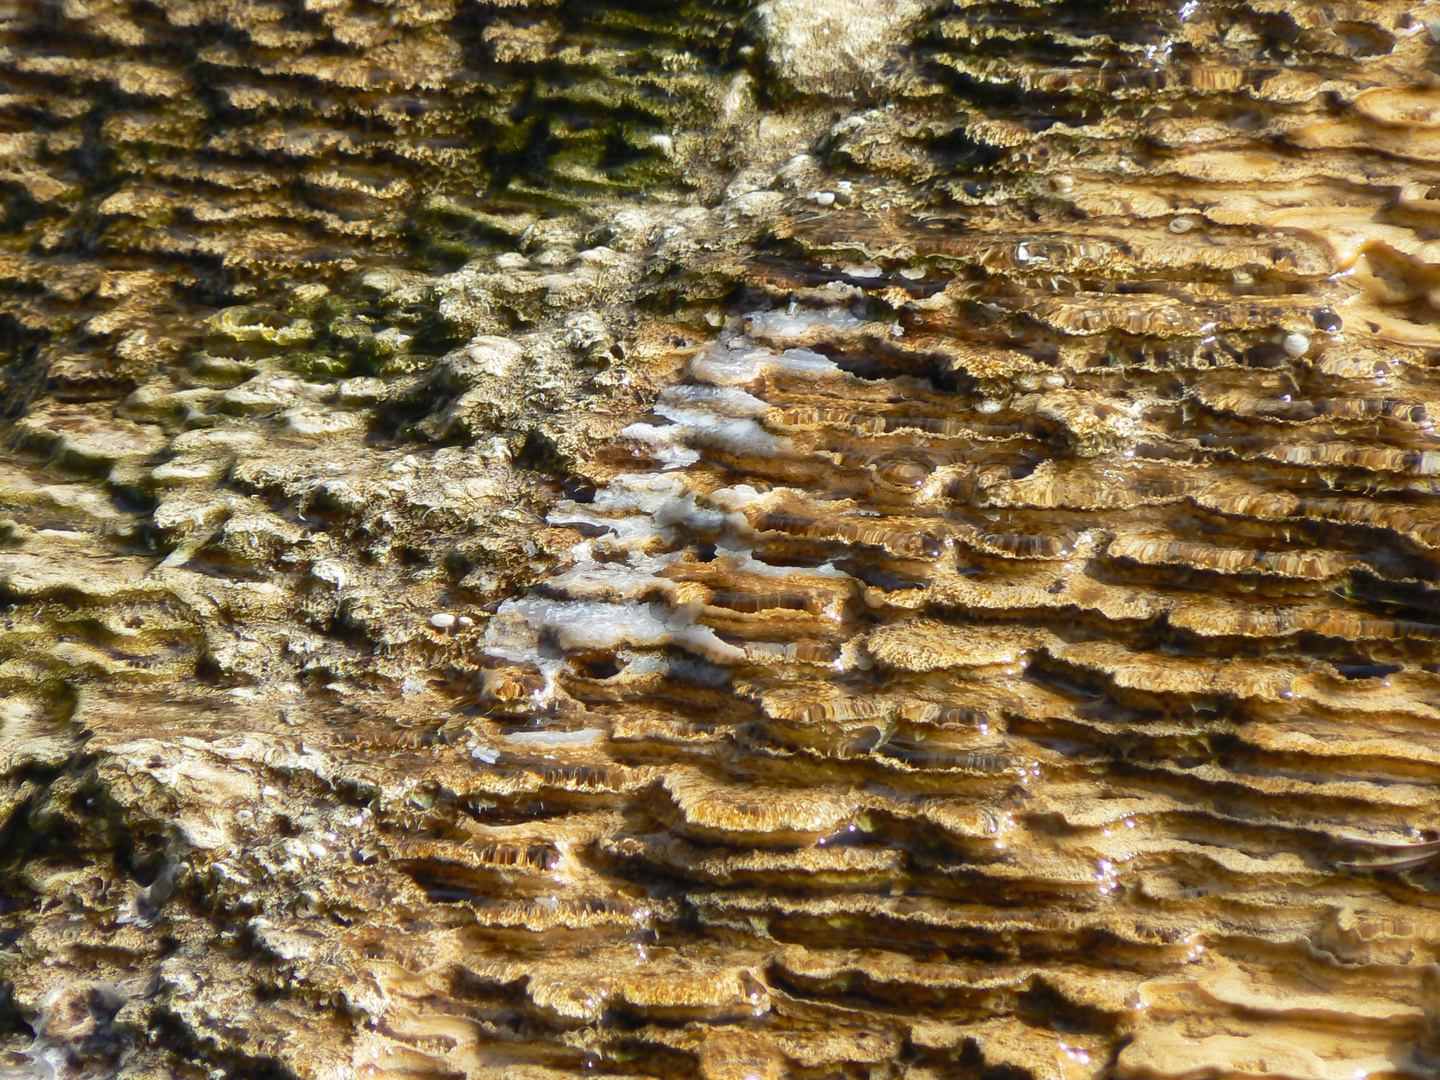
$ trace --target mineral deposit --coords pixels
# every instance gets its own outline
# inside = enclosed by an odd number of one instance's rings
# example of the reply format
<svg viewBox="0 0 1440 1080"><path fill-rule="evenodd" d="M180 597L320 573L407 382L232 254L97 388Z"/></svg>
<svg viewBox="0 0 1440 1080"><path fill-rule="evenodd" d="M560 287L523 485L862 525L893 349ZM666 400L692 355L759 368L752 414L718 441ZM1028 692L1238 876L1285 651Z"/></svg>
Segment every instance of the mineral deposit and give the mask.
<svg viewBox="0 0 1440 1080"><path fill-rule="evenodd" d="M4 0L0 17L0 1071L4 1080L550 1080L621 1075L712 1080L1426 1080L1440 1071L1440 3L1335 0Z"/></svg>

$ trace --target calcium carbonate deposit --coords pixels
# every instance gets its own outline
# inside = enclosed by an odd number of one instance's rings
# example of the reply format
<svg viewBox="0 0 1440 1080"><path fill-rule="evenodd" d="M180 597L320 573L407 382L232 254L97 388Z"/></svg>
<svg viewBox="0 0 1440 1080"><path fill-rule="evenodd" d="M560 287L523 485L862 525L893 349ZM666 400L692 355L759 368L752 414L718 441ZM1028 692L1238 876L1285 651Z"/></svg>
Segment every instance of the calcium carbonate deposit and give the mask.
<svg viewBox="0 0 1440 1080"><path fill-rule="evenodd" d="M1440 1068L1440 4L1367 0L719 0L9 0L0 19L0 1080L790 1080L1430 1080Z"/></svg>

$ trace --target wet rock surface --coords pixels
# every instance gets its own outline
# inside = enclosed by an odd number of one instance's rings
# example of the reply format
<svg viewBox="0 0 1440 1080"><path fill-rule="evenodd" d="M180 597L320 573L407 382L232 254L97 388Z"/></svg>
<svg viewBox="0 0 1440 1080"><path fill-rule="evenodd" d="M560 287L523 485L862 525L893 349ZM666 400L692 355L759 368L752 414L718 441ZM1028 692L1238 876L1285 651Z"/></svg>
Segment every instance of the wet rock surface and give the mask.
<svg viewBox="0 0 1440 1080"><path fill-rule="evenodd" d="M0 17L0 353L6 413L0 503L0 1075L19 1077L791 1077L1429 1077L1436 1071L1437 828L1437 249L1440 8L1407 5L918 3L302 5L13 3Z"/></svg>

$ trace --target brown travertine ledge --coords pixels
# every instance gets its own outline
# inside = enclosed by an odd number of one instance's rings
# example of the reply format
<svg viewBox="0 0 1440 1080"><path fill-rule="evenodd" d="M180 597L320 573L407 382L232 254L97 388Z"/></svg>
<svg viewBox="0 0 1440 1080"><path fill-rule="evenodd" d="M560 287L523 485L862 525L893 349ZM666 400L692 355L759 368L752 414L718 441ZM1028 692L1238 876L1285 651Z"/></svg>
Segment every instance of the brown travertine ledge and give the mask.
<svg viewBox="0 0 1440 1080"><path fill-rule="evenodd" d="M1390 3L785 0L710 3L15 0L0 18L0 1078L701 1077L1034 1080L1424 1080L1440 1070L1440 430L1440 6Z"/></svg>

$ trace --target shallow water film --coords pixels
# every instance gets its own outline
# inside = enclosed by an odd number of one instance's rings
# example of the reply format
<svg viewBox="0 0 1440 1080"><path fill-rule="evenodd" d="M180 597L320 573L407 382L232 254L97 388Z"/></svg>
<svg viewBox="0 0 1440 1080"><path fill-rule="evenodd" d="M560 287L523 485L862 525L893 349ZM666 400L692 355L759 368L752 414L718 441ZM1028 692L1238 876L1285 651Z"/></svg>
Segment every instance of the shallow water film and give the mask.
<svg viewBox="0 0 1440 1080"><path fill-rule="evenodd" d="M2 0L0 24L0 1072L2 1080L502 1080L624 1076L718 1080L1387 1080L1440 1074L1440 4L1361 0L718 0Z"/></svg>

